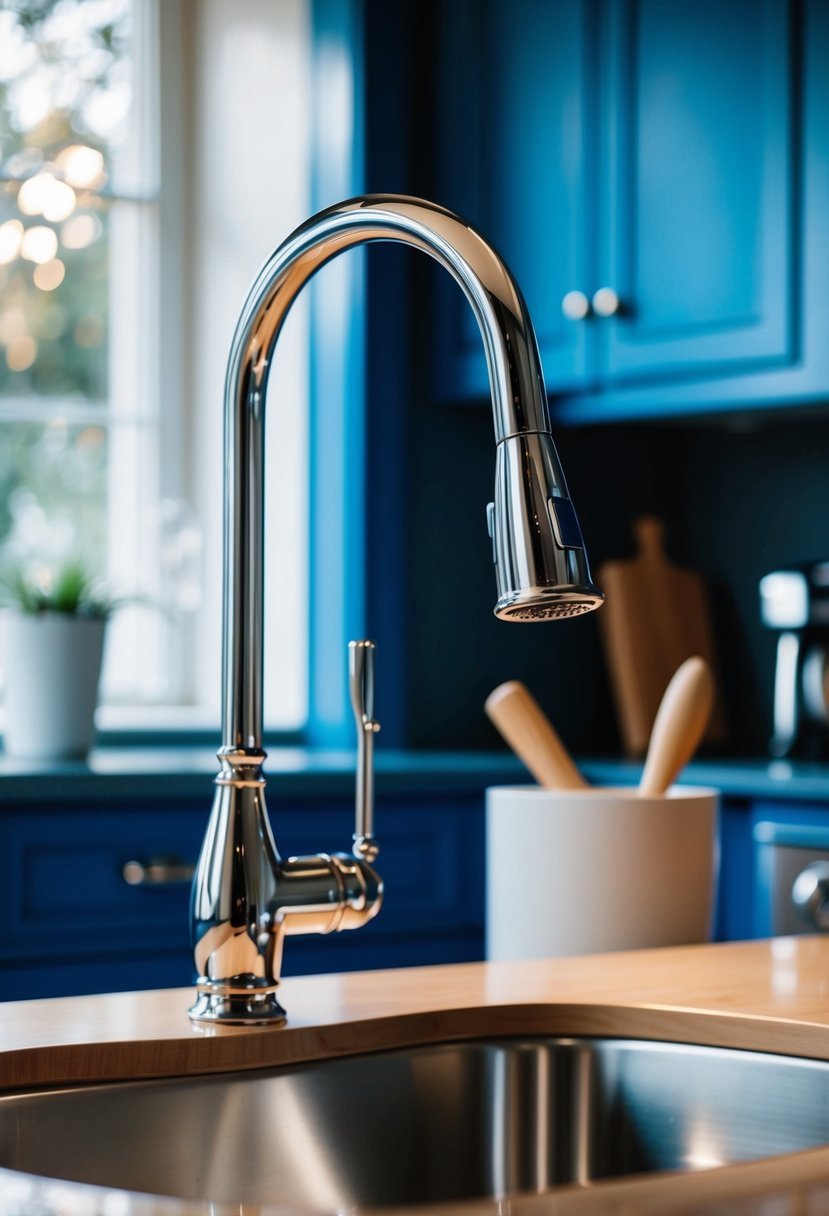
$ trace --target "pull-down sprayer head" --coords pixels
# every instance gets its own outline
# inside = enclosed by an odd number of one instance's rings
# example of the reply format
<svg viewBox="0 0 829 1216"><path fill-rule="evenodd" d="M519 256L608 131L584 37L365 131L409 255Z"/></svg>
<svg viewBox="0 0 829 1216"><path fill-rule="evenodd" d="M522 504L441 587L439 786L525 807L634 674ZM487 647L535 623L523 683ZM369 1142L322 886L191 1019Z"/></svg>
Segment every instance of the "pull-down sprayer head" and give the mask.
<svg viewBox="0 0 829 1216"><path fill-rule="evenodd" d="M551 435L546 432L532 432L505 438L497 446L495 500L488 508L488 521L493 547L498 593L495 614L503 620L536 621L578 616L600 605L604 596L592 584L579 524L568 493Z"/></svg>

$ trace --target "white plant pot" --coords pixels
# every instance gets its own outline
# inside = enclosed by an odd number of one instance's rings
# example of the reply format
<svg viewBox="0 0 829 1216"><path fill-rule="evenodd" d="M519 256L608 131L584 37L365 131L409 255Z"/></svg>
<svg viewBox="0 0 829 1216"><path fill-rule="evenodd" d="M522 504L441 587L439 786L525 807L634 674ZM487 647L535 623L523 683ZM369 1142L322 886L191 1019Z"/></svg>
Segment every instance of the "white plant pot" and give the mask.
<svg viewBox="0 0 829 1216"><path fill-rule="evenodd" d="M3 615L3 665L5 677L5 749L8 755L25 759L52 760L84 757L90 749L94 736L94 719L103 651L105 620L51 612L29 614L7 611Z"/></svg>

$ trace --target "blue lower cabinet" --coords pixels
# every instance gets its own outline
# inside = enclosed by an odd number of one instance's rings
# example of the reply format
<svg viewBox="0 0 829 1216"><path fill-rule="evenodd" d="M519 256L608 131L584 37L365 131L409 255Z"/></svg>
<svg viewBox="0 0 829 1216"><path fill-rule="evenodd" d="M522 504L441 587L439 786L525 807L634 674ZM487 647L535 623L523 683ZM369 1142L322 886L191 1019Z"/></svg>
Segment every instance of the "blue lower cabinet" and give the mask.
<svg viewBox="0 0 829 1216"><path fill-rule="evenodd" d="M187 865L196 861L207 820L207 804L188 802L163 807L140 805L101 809L67 805L40 810L30 806L0 808L0 855L3 859L3 881L0 885L0 1001L189 985L193 978L189 933L189 883L137 886L124 881L125 864L162 858ZM440 791L378 798L379 869L386 887L380 915L361 930L286 938L282 972L287 981L300 975L475 961L484 958L485 884L484 795ZM714 939L735 940L808 930L791 911L792 880L814 859L829 861L829 802L731 796L723 798L720 825L720 869ZM272 792L269 809L281 856L348 849L354 808L345 796L281 800Z"/></svg>
<svg viewBox="0 0 829 1216"><path fill-rule="evenodd" d="M190 971L187 959L189 884L182 881L168 886L130 886L123 874L129 862L145 863L162 858L171 863L191 864L195 860L207 820L204 805L162 808L145 806L100 810L68 805L44 810L30 806L0 809L0 851L5 871L0 893L0 1000L112 990L136 989L188 982Z"/></svg>
<svg viewBox="0 0 829 1216"><path fill-rule="evenodd" d="M0 890L0 1000L187 985L193 977L189 935L189 881L163 885L130 885L123 876L126 863L164 859L169 864L191 865L196 861L207 820L207 806L190 804L164 807L136 806L102 810L67 806L42 810L26 807L0 809L0 854L4 859L4 881ZM378 823L382 852L377 866L385 882L384 907L376 920L359 931L315 937L289 937L285 944L284 975L477 960L484 955L484 835L482 795L443 795L378 800ZM272 796L271 818L281 856L348 849L354 824L351 799L281 803Z"/></svg>
<svg viewBox="0 0 829 1216"><path fill-rule="evenodd" d="M824 894L829 880L829 805L790 805L785 807L772 803L758 803L752 810L752 836L755 881L754 890L754 927L757 936L774 936L804 933L825 932L829 930L828 905Z"/></svg>
<svg viewBox="0 0 829 1216"><path fill-rule="evenodd" d="M719 872L713 938L718 941L746 939L754 936L753 905L754 874L751 847L750 806L744 799L723 798L720 807L719 834Z"/></svg>
<svg viewBox="0 0 829 1216"><path fill-rule="evenodd" d="M820 927L797 914L792 897L792 889L799 874L815 861L829 862L829 802L802 802L765 799L747 800L729 799L724 802L721 823L721 872L716 936L722 940L738 940L818 931Z"/></svg>

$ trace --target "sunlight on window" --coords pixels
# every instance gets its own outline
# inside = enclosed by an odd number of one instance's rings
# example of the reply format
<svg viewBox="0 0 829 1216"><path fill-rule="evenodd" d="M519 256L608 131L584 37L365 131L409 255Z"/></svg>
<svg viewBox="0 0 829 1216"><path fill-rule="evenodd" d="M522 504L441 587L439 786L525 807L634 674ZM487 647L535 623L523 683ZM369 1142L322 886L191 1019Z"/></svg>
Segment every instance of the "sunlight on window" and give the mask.
<svg viewBox="0 0 829 1216"><path fill-rule="evenodd" d="M0 560L49 566L80 554L92 578L103 577L114 594L130 601L110 621L102 689L108 723L131 725L140 705L191 710L193 720L218 722L221 643L221 395L230 336L249 282L274 245L308 214L310 199L310 118L311 10L307 0L179 3L175 0L0 0ZM269 725L295 730L307 719L307 437L308 367L307 306L301 302L288 322L293 354L287 340L272 382L284 401L269 428L269 513L292 525L269 528L268 612L281 643L265 700Z"/></svg>
<svg viewBox="0 0 829 1216"><path fill-rule="evenodd" d="M107 200L103 192L113 154L123 136L131 95L130 0L56 0L35 4L13 1L0 10L0 414L3 441L1 481L0 542L4 555L58 560L79 549L100 575L105 567L105 430L67 425L67 405L104 404L107 394L108 277Z"/></svg>
<svg viewBox="0 0 829 1216"><path fill-rule="evenodd" d="M105 551L106 431L96 426L70 426L58 419L48 423L0 423L0 534L4 535L6 555L23 559L30 558L57 564L75 548L79 531L84 536L84 553L95 556L102 567Z"/></svg>

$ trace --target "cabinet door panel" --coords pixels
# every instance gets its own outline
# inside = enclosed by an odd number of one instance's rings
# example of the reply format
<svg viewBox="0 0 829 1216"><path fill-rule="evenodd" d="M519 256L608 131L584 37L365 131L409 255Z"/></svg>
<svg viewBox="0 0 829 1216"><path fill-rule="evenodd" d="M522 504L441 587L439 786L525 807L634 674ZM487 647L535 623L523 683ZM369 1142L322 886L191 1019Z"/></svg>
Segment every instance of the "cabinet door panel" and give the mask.
<svg viewBox="0 0 829 1216"><path fill-rule="evenodd" d="M209 817L207 804L170 806L3 808L0 812L0 855L5 863L0 891L0 1000L190 984L194 974L189 938L189 881L169 886L131 886L122 878L125 861L172 855L187 863L195 863ZM482 795L427 793L378 798L378 828L382 849L378 867L386 885L382 914L357 932L289 937L285 947L285 973L453 962L482 957L484 934L484 837ZM350 797L284 798L274 789L269 812L281 856L348 848L353 830L353 802Z"/></svg>
<svg viewBox="0 0 829 1216"><path fill-rule="evenodd" d="M455 0L441 9L438 127L439 201L464 215L491 240L510 266L525 296L537 332L546 382L560 390L583 384L588 376L590 325L564 318L560 302L570 290L589 292L593 275L591 230L594 222L590 149L595 138L595 45L591 25L592 5L586 0L523 0L519 9L491 0ZM441 373L438 391L445 396L483 396L488 390L481 340L470 307L449 280L439 286L438 347Z"/></svg>
<svg viewBox="0 0 829 1216"><path fill-rule="evenodd" d="M122 877L126 861L168 856L187 864L195 864L207 821L207 808L186 806L177 808L137 807L125 812L78 808L68 813L62 808L9 810L0 815L0 846L7 868L0 895L0 960L44 960L136 955L188 950L190 883L184 882L169 886L131 886Z"/></svg>
<svg viewBox="0 0 829 1216"><path fill-rule="evenodd" d="M604 158L607 189L602 192L607 238L602 277L618 291L627 310L606 322L608 379L703 376L713 372L777 366L793 362L798 352L795 299L798 272L794 224L796 75L793 66L793 24L788 5L780 0L637 0L621 0L613 6L607 33L609 127Z"/></svg>

